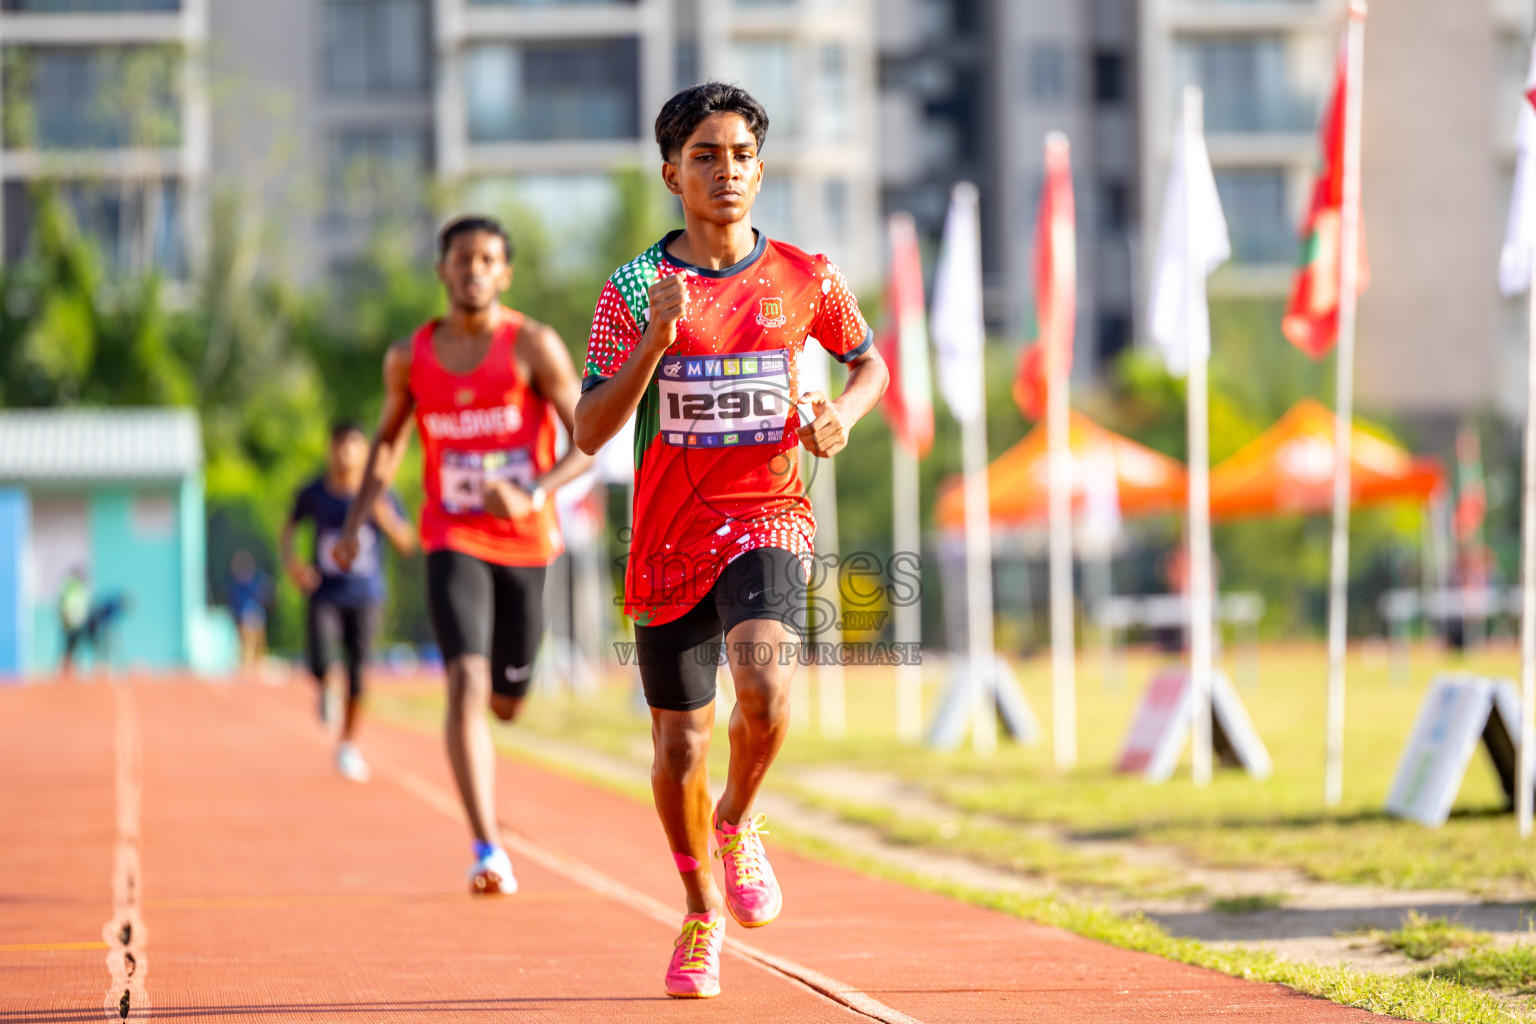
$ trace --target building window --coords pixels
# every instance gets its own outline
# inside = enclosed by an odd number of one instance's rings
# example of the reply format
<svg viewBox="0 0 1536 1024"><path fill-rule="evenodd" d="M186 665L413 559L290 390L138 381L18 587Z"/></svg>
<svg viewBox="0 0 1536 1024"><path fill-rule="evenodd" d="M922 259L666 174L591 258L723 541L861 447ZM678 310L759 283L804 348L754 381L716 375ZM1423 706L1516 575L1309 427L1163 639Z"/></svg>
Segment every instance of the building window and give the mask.
<svg viewBox="0 0 1536 1024"><path fill-rule="evenodd" d="M537 223L544 237L556 241L543 255L543 270L559 275L582 275L594 264L603 262L615 218L623 216L621 195L614 179L608 173L568 172L489 176L469 181L465 195L467 207L498 215L513 226L515 244L520 224Z"/></svg>
<svg viewBox="0 0 1536 1024"><path fill-rule="evenodd" d="M1311 132L1316 124L1319 106L1315 98L1304 95L1293 81L1285 38L1277 33L1235 36L1206 36L1178 40L1175 46L1173 83L1175 90L1168 109L1177 109L1178 98L1187 84L1199 85L1204 93L1206 129L1215 133L1276 133Z"/></svg>
<svg viewBox="0 0 1536 1024"><path fill-rule="evenodd" d="M1128 61L1124 54L1106 51L1100 51L1093 56L1093 92L1095 102L1101 106L1116 106L1124 103L1128 100L1129 86Z"/></svg>
<svg viewBox="0 0 1536 1024"><path fill-rule="evenodd" d="M1031 48L1027 61L1028 92L1029 98L1038 103L1045 104L1059 103L1065 100L1068 94L1068 62L1064 47L1055 43L1042 43Z"/></svg>
<svg viewBox="0 0 1536 1024"><path fill-rule="evenodd" d="M51 13L98 12L103 13L177 11L181 9L181 0L3 0L0 9L6 12Z"/></svg>
<svg viewBox="0 0 1536 1024"><path fill-rule="evenodd" d="M470 140L477 142L534 141L568 139L629 139L638 137L639 52L637 39L563 40L479 45L469 49L464 66Z"/></svg>
<svg viewBox="0 0 1536 1024"><path fill-rule="evenodd" d="M365 224L381 219L413 218L422 211L423 184L429 171L429 141L426 130L388 126L342 128L331 135L328 147L328 214L333 221L345 224Z"/></svg>
<svg viewBox="0 0 1536 1024"><path fill-rule="evenodd" d="M1100 235L1109 238L1120 238L1128 232L1130 225L1130 190L1125 182L1116 180L1100 181L1098 189L1098 200L1097 221Z"/></svg>
<svg viewBox="0 0 1536 1024"><path fill-rule="evenodd" d="M792 181L781 174L776 175L770 170L766 176L752 209L752 219L754 226L771 238L796 238Z"/></svg>
<svg viewBox="0 0 1536 1024"><path fill-rule="evenodd" d="M829 179L824 184L824 208L826 229L834 241L847 238L848 219L847 184L843 179Z"/></svg>
<svg viewBox="0 0 1536 1024"><path fill-rule="evenodd" d="M1215 177L1222 205L1228 221L1234 259L1243 263L1289 263L1297 257L1297 232L1288 212L1285 171L1279 168L1217 170Z"/></svg>
<svg viewBox="0 0 1536 1024"><path fill-rule="evenodd" d="M83 236L91 240L107 265L119 273L143 273L154 270L174 279L186 276L181 189L174 180L132 184L115 181L56 182L48 186ZM30 245L36 214L37 196L26 183L12 181L5 184L5 260L16 261L24 258Z"/></svg>
<svg viewBox="0 0 1536 1024"><path fill-rule="evenodd" d="M846 51L841 45L827 44L819 48L820 89L815 110L817 137L824 141L840 141L847 138L850 120Z"/></svg>
<svg viewBox="0 0 1536 1024"><path fill-rule="evenodd" d="M350 96L422 94L428 89L429 38L427 8L421 0L327 0L323 7L323 72L328 93Z"/></svg>
<svg viewBox="0 0 1536 1024"><path fill-rule="evenodd" d="M175 48L162 46L38 47L8 47L0 52L5 146L24 149L167 148L180 145L181 53Z"/></svg>
<svg viewBox="0 0 1536 1024"><path fill-rule="evenodd" d="M1131 318L1123 312L1108 311L1102 313L1097 317L1096 330L1096 354L1098 366L1103 367L1111 363L1130 346L1132 338Z"/></svg>
<svg viewBox="0 0 1536 1024"><path fill-rule="evenodd" d="M732 48L729 80L733 77L765 107L771 119L774 134L782 138L795 139L800 133L795 52L793 45L788 40L766 40L736 43Z"/></svg>
<svg viewBox="0 0 1536 1024"><path fill-rule="evenodd" d="M680 91L702 81L699 41L695 38L680 39L674 47L675 79L676 88Z"/></svg>
<svg viewBox="0 0 1536 1024"><path fill-rule="evenodd" d="M563 7L580 6L584 7L601 6L634 6L639 0L468 0L468 6L541 7Z"/></svg>

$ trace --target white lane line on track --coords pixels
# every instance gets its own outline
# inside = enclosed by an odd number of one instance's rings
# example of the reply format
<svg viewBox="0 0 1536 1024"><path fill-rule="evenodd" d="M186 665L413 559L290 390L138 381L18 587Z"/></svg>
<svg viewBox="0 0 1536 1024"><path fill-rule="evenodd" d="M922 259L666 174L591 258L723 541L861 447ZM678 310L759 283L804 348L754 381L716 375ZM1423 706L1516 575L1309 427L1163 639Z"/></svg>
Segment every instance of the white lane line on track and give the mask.
<svg viewBox="0 0 1536 1024"><path fill-rule="evenodd" d="M140 836L142 780L141 739L131 685L124 680L111 683L114 709L114 770L116 818L112 875L113 913L103 927L103 938L108 948L105 960L110 980L102 1005L105 1018L117 1021L150 1016L146 984L148 962L146 953L147 937L141 912Z"/></svg>
<svg viewBox="0 0 1536 1024"><path fill-rule="evenodd" d="M678 911L557 849L499 822L505 843L521 855L670 927L678 926ZM886 1024L919 1024L923 1023L886 1005L853 986L728 935L725 949L758 966L797 983L855 1012ZM370 758L376 771L457 822L464 817L460 801L449 792L390 759L371 752Z"/></svg>

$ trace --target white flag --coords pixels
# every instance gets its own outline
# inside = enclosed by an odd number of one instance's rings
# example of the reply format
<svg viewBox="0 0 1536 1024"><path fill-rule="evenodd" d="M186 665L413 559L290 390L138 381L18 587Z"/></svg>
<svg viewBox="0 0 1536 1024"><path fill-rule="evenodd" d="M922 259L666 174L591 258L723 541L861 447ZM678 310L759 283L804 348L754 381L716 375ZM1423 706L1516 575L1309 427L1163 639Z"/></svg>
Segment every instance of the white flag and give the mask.
<svg viewBox="0 0 1536 1024"><path fill-rule="evenodd" d="M1153 277L1150 314L1151 334L1170 371L1181 376L1187 373L1191 359L1207 359L1210 352L1209 312L1206 297L1206 278L1231 256L1231 244L1202 131L1186 102L1183 123L1175 139L1165 194L1156 264Z"/></svg>
<svg viewBox="0 0 1536 1024"><path fill-rule="evenodd" d="M936 274L930 317L930 333L937 350L939 389L956 419L964 424L981 414L983 402L983 350L985 334L982 301L981 262L977 188L967 181L956 184L947 216Z"/></svg>
<svg viewBox="0 0 1536 1024"><path fill-rule="evenodd" d="M1508 298L1524 293L1531 285L1533 255L1536 251L1536 113L1531 100L1532 90L1536 88L1536 48L1533 48L1532 61L1519 107L1516 133L1517 159L1505 240L1500 260L1499 281L1501 293Z"/></svg>
<svg viewBox="0 0 1536 1024"><path fill-rule="evenodd" d="M1078 537L1084 549L1099 553L1108 553L1122 526L1117 461L1113 447L1107 443L1093 444L1082 458L1078 467L1082 475L1083 499Z"/></svg>

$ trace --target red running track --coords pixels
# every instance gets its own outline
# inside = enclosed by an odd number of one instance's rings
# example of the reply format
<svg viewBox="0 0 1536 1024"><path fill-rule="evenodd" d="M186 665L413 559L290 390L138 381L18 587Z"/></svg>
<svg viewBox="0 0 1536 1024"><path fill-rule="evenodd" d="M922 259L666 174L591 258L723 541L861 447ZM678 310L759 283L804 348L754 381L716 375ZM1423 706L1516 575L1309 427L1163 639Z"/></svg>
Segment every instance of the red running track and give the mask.
<svg viewBox="0 0 1536 1024"><path fill-rule="evenodd" d="M365 744L376 778L362 787L337 777L305 690L176 682L47 686L1 689L0 693L0 1024L117 1020L378 1022L497 1021L884 1021L893 1024L994 1021L1109 1022L1145 1020L1335 1022L1386 1019L1291 992L1124 950L772 849L774 864L786 891L786 912L773 926L748 933L733 928L719 1000L671 1001L660 994L662 975L681 916L680 889L650 807L522 762L501 762L500 813L512 829L521 892L513 898L475 899L463 890L469 847L439 742L431 736L369 722Z"/></svg>

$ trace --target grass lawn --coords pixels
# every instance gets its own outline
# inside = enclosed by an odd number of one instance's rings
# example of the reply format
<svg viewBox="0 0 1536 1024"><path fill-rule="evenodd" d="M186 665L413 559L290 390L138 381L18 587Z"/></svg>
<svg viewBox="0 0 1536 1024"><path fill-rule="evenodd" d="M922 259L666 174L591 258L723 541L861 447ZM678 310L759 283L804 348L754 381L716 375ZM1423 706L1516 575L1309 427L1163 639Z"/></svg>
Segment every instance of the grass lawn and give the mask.
<svg viewBox="0 0 1536 1024"><path fill-rule="evenodd" d="M1224 770L1207 791L1193 788L1184 768L1173 782L1156 786L1111 771L1141 690L1162 661L1151 653L1132 653L1117 685L1100 679L1098 659L1089 653L1078 662L1079 768L1063 775L1053 768L1049 665L1044 657L1017 663L1018 677L1047 733L1033 748L1003 742L995 756L980 759L969 752L941 753L895 741L892 677L887 669L848 668L846 674L848 736L835 742L821 737L814 721L796 725L782 755L780 779L791 779L794 769L833 765L900 776L956 809L1024 822L1053 824L1083 835L1136 839L1177 846L1201 861L1214 864L1293 866L1323 880L1409 887L1453 886L1483 892L1536 891L1531 848L1519 840L1486 754L1475 756L1451 821L1438 831L1388 818L1380 813L1400 751L1425 688L1436 673L1462 670L1515 677L1519 664L1512 648L1488 649L1462 659L1415 647L1407 680L1392 684L1385 654L1352 650L1348 668L1345 799L1335 812L1323 810L1323 734L1325 659L1321 643L1264 647L1257 679L1238 689L1274 761L1274 776L1261 782ZM649 761L649 729L629 675L620 674L586 701L558 694L532 700L523 727L586 744L637 761ZM442 698L435 688L381 690L380 711L434 716ZM942 666L930 663L924 690L931 710L943 690ZM725 766L724 715L712 757L718 770Z"/></svg>

